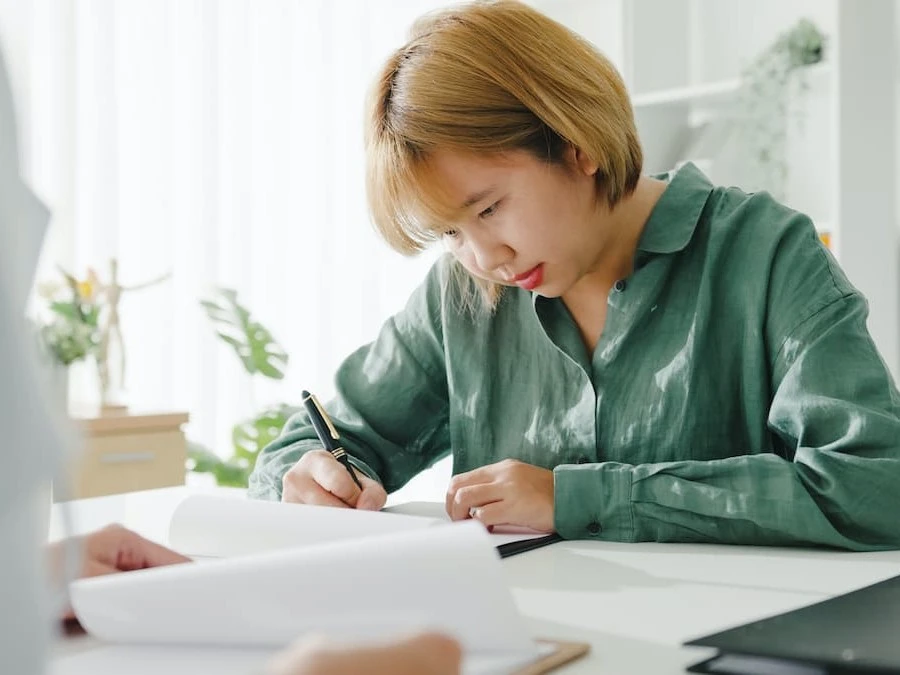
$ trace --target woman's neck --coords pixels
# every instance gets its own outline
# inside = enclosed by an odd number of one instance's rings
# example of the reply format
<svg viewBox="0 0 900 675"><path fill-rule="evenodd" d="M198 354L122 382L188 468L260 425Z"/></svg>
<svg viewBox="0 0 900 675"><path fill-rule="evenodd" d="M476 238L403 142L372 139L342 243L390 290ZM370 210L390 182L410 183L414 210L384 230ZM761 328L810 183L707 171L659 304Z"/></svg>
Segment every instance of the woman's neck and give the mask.
<svg viewBox="0 0 900 675"><path fill-rule="evenodd" d="M646 176L642 176L633 192L617 204L615 208L605 213L604 229L608 234L602 251L591 272L586 275L579 286L598 289L607 292L617 280L628 277L633 271L634 256L643 231L653 209L667 186L667 182Z"/></svg>

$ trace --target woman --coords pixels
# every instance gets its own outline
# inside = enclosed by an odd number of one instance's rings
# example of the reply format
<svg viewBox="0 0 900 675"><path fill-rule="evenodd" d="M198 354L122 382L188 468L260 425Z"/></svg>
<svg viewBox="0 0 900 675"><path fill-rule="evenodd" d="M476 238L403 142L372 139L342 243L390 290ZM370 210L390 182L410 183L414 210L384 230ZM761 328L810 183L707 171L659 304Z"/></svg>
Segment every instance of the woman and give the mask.
<svg viewBox="0 0 900 675"><path fill-rule="evenodd" d="M810 219L761 194L715 187L691 164L663 177L645 177L632 111L622 80L609 62L581 38L522 3L478 2L425 17L380 72L369 103L367 135L368 192L375 223L388 243L407 254L441 238L450 249L401 312L387 322L376 340L350 356L337 372L337 396L329 409L355 466L364 474L362 491L321 446L304 414L291 419L280 439L262 451L250 487L257 497L377 510L391 492L450 451L455 473L446 498L452 518L529 527L573 538L832 546L858 550L900 546L900 396L865 327L867 305L820 243Z"/></svg>

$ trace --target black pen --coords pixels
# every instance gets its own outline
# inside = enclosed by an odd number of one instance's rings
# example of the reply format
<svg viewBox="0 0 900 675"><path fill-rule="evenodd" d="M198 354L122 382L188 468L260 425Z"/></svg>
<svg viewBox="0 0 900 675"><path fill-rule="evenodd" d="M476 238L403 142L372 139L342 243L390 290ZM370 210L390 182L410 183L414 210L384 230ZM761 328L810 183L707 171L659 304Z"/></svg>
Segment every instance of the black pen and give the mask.
<svg viewBox="0 0 900 675"><path fill-rule="evenodd" d="M363 487L353 468L348 455L340 443L340 437L327 414L314 395L304 389L301 394L303 404L310 418L312 424L320 441L328 452L339 462L344 466L357 486L363 491Z"/></svg>
<svg viewBox="0 0 900 675"><path fill-rule="evenodd" d="M501 558L509 557L555 543L563 541L562 537L556 533L534 538L514 541L496 546Z"/></svg>

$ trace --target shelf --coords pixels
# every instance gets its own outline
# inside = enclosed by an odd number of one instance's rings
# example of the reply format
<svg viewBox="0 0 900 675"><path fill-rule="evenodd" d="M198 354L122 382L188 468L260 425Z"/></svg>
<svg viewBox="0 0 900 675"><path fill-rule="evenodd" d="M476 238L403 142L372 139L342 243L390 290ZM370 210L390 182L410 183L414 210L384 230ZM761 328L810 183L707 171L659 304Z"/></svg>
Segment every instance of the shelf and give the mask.
<svg viewBox="0 0 900 675"><path fill-rule="evenodd" d="M632 96L632 104L635 109L649 109L686 104L697 105L716 105L728 102L740 90L741 78L734 78L718 81L655 91ZM819 63L803 67L803 71L811 85L815 78L819 78L829 73L831 68L830 64L827 60Z"/></svg>
<svg viewBox="0 0 900 675"><path fill-rule="evenodd" d="M694 104L699 103L714 104L728 101L739 90L740 80L737 78L710 83L669 89L633 96L632 100L633 108L638 109L652 108L686 104Z"/></svg>

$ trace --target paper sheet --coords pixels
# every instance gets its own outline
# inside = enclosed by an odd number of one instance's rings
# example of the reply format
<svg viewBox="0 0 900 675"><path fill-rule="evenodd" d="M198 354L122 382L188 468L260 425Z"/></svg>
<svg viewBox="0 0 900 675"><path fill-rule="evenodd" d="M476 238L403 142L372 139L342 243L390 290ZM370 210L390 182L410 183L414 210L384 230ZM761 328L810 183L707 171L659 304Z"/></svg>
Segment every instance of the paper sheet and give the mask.
<svg viewBox="0 0 900 675"><path fill-rule="evenodd" d="M197 558L213 558L237 556L298 546L415 530L451 522L442 504L435 502L410 502L390 507L378 512L220 497L208 495L194 495L183 501L174 512L170 526L168 545L186 555ZM545 534L522 528L500 527L490 535L493 546L540 537Z"/></svg>
<svg viewBox="0 0 900 675"><path fill-rule="evenodd" d="M267 646L281 647L301 635L315 632L341 636L353 642L382 639L421 629L441 630L458 637L467 653L533 654L535 648L516 609L490 538L480 525L468 521L395 534L183 565L166 567L76 581L71 586L72 603L87 632L107 642L122 643Z"/></svg>
<svg viewBox="0 0 900 675"><path fill-rule="evenodd" d="M169 533L169 546L185 555L208 557L228 557L342 540L417 530L440 524L440 520L406 515L243 499L238 499L208 495L194 495L184 500L173 513Z"/></svg>
<svg viewBox="0 0 900 675"><path fill-rule="evenodd" d="M423 502L409 502L386 508L382 511L400 515L425 517L444 522L451 522L444 505L437 502ZM508 543L538 538L547 534L526 528L507 526L495 528L490 536L494 546L499 546Z"/></svg>

